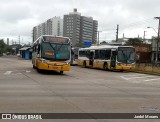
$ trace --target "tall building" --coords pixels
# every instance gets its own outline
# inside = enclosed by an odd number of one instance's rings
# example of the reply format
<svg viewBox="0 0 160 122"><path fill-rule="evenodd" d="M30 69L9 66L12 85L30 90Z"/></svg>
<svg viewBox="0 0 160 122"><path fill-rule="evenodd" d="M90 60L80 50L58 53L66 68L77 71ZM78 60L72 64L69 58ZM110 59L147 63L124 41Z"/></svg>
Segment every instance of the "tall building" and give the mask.
<svg viewBox="0 0 160 122"><path fill-rule="evenodd" d="M78 13L75 9L73 13L72 11L69 15L64 15L64 19L63 23L64 21L63 31L63 35L70 38L73 46L78 45L80 42L80 23L81 15L82 14Z"/></svg>
<svg viewBox="0 0 160 122"><path fill-rule="evenodd" d="M45 22L40 24L37 26L33 27L33 42L39 37L42 35L50 35L59 36L63 36L63 19L60 19L60 17L54 17L50 19L49 19Z"/></svg>
<svg viewBox="0 0 160 122"><path fill-rule="evenodd" d="M97 34L98 22L91 17L89 17L81 16L81 13L77 12L77 9L74 9L74 11L69 13L68 15L64 15L64 19L63 24L64 22L63 31L63 35L70 38L72 43L72 46L90 46L88 45L93 44L97 42Z"/></svg>

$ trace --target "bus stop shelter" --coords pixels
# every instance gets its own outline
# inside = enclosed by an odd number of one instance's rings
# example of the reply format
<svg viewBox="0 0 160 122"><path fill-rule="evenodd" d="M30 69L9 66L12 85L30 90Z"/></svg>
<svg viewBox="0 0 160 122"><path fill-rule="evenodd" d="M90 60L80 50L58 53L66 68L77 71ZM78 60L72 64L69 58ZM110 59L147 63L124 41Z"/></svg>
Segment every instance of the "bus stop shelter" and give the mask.
<svg viewBox="0 0 160 122"><path fill-rule="evenodd" d="M30 60L32 57L32 51L31 47L24 47L20 49L19 48L20 53L20 57L26 60Z"/></svg>

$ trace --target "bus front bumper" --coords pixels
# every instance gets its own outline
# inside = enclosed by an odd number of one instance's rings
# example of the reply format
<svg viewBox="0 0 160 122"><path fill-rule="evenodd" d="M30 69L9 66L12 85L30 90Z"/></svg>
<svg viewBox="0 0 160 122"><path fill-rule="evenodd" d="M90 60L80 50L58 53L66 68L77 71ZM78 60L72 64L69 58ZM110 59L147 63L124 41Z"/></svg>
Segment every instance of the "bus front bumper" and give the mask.
<svg viewBox="0 0 160 122"><path fill-rule="evenodd" d="M57 65L59 64L55 65L45 63L39 62L38 65L38 69L48 70L55 71L69 71L70 69L70 64Z"/></svg>
<svg viewBox="0 0 160 122"><path fill-rule="evenodd" d="M135 68L135 66L129 65L124 65L118 66L117 64L116 69L119 70L134 70Z"/></svg>

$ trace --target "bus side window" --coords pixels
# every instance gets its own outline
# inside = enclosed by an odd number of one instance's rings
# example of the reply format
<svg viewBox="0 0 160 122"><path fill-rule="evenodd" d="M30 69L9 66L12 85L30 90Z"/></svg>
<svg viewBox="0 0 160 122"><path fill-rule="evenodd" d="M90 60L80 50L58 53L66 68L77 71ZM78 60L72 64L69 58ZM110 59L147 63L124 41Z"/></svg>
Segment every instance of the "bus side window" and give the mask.
<svg viewBox="0 0 160 122"><path fill-rule="evenodd" d="M95 50L95 59L99 59L99 50Z"/></svg>
<svg viewBox="0 0 160 122"><path fill-rule="evenodd" d="M105 55L105 59L108 60L110 59L111 55L111 50L106 50Z"/></svg>

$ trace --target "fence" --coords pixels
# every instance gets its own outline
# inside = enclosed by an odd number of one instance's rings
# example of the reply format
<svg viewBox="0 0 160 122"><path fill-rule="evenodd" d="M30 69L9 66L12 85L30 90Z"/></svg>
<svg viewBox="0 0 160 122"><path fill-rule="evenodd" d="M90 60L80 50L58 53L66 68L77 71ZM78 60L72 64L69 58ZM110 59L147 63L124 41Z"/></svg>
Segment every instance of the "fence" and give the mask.
<svg viewBox="0 0 160 122"><path fill-rule="evenodd" d="M159 73L160 75L160 63L139 63L137 64L136 65L135 70L142 71L151 72L155 73Z"/></svg>

